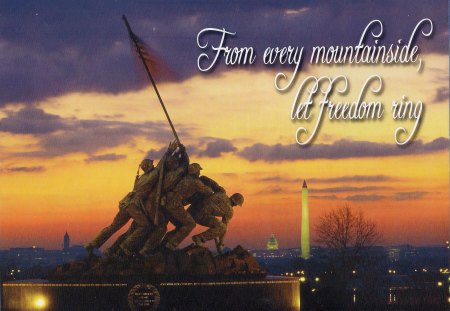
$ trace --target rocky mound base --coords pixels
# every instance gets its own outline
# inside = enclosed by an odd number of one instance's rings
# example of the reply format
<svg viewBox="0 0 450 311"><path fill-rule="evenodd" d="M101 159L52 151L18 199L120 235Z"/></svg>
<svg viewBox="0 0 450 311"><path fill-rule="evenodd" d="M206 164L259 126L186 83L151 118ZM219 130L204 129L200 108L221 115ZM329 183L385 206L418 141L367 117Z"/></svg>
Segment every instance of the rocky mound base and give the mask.
<svg viewBox="0 0 450 311"><path fill-rule="evenodd" d="M106 280L119 278L123 279L140 277L145 278L151 277L156 278L179 277L204 277L213 276L234 277L238 276L253 277L265 276L265 271L251 254L240 246L225 254L221 255L214 255L211 251L205 248L192 245L180 250L172 251L166 249L158 251L152 256L145 258L113 258L91 257L84 260L71 262L58 267L54 271L49 274L49 280L55 281L60 280L64 281L86 279L86 280L101 279Z"/></svg>

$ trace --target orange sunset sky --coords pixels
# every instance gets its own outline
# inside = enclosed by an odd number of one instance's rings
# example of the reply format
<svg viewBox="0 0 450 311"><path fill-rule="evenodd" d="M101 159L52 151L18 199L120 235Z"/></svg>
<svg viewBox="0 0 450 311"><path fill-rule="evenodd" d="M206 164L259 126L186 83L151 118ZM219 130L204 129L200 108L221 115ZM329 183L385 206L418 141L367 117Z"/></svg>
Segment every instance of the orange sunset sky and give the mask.
<svg viewBox="0 0 450 311"><path fill-rule="evenodd" d="M281 249L300 245L301 186L305 178L308 184L311 229L317 224L318 218L331 209L346 204L361 211L376 224L383 237L381 245L407 244L422 245L444 244L448 237L449 169L448 50L427 49L435 40L448 39L447 24L437 30L432 40L421 40L423 67L418 73L417 65L365 66L303 66L293 87L288 92L278 93L273 86L276 72L283 71L290 77L293 68L252 66L222 68L207 74L193 70L178 80L157 83L182 143L186 145L192 161L202 164L203 174L216 180L230 193L241 192L245 197L244 207L236 207L227 236L226 246L241 244L251 248L263 248L271 232L277 236ZM169 128L152 87L138 85L112 91L107 87L72 84L73 75L100 75L97 67L81 72L63 63L49 66L35 77L37 83L54 75L56 81L44 86L51 90L27 99L19 94L21 88L10 96L1 98L0 115L0 248L37 245L48 248L60 248L65 231L69 232L73 244L85 243L112 220L118 208L118 203L132 187L138 163L149 153L156 160L172 138ZM368 94L367 99L381 100L385 109L383 120L355 122L323 120L321 129L313 143L305 148L295 144L295 132L300 125L312 130L312 122L292 122L290 118L291 105L300 82L308 75L333 77L344 73L350 81L350 92L344 96L332 94L331 101L354 101L368 75L377 74L383 78L384 90L380 96ZM195 20L195 14L181 10L192 29L191 33L179 34L183 22L154 35L146 30L161 27L162 22L134 12L130 16L135 32L159 52L175 71L181 70L172 60L182 49L165 53L164 38L176 33L192 44L185 48L194 56L183 60L192 67L201 51L195 44L197 32L206 26ZM396 146L394 139L395 129L400 126L412 129L413 121L392 121L391 100L399 100L404 94L413 101L423 100L425 110L419 130L413 142L405 147ZM132 55L121 19L116 15L117 39L111 40L110 65L114 66L114 55L130 61L128 74L133 74ZM9 41L6 34L0 41L0 51L17 51L3 57L25 57L26 42ZM74 39L75 44L52 56L78 60L85 57ZM303 6L290 13L283 7L287 21L295 12L302 20L324 8ZM236 22L233 30L243 33L242 41L231 41L230 45L244 46L250 31ZM366 19L352 28L354 42L371 17L367 12ZM123 75L118 70L101 68L101 75ZM58 75L54 72L59 65L67 69L66 75ZM31 8L30 15L37 10L46 18L43 8ZM22 92L39 91L24 84ZM57 80L68 81L62 89ZM82 36L74 30L69 36ZM322 44L327 45L327 37L323 37ZM268 46L272 37L267 33ZM418 18L408 24L413 27ZM300 35L294 44L304 39ZM257 56L262 59L262 48Z"/></svg>

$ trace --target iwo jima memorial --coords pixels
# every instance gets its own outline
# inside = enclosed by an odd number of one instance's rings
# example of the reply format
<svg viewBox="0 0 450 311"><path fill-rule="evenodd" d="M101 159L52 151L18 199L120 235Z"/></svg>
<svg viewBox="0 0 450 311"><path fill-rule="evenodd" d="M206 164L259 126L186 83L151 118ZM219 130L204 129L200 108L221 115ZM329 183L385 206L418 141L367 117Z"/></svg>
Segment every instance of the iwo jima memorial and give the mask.
<svg viewBox="0 0 450 311"><path fill-rule="evenodd" d="M118 211L111 224L105 228L86 246L89 256L83 260L68 263L58 267L49 273L47 279L9 282L2 284L2 310L178 310L281 310L292 311L300 309L300 292L298 278L268 276L252 255L240 246L225 253L223 249L227 225L233 214L233 207L244 203L244 196L239 193L230 195L215 181L205 176L200 176L201 166L197 163L191 163L185 148L178 137L151 73L151 57L142 41L132 31L125 16L123 17L131 40L152 84L175 138L155 167L151 159L144 159L139 167L133 190L120 201ZM94 255L94 250L100 247L115 233L131 220L131 225L125 233L118 237L102 257ZM193 244L182 249L177 246L187 237L197 224L206 227L205 231L192 237ZM203 245L209 241L214 241L217 252L212 252ZM173 231L166 232L169 221L174 227Z"/></svg>

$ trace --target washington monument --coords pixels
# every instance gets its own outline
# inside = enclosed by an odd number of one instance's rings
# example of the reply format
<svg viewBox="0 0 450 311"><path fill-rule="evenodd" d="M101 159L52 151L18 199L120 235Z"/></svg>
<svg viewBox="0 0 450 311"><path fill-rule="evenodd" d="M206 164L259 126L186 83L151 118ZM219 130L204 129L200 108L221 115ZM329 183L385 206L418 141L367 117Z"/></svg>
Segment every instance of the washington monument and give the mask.
<svg viewBox="0 0 450 311"><path fill-rule="evenodd" d="M301 257L307 260L310 256L310 239L309 220L308 197L308 190L307 185L305 180L304 180L302 188L302 211L301 234Z"/></svg>

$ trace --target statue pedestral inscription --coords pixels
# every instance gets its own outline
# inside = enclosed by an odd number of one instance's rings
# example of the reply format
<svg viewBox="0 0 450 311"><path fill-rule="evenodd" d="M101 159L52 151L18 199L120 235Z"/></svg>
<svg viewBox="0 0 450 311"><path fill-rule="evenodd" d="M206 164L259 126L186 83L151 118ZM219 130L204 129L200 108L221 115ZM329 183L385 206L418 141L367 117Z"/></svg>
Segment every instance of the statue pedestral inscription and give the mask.
<svg viewBox="0 0 450 311"><path fill-rule="evenodd" d="M128 304L131 310L135 311L148 310L155 311L158 309L160 302L160 296L159 292L156 287L150 284L135 284L131 289L128 294Z"/></svg>

